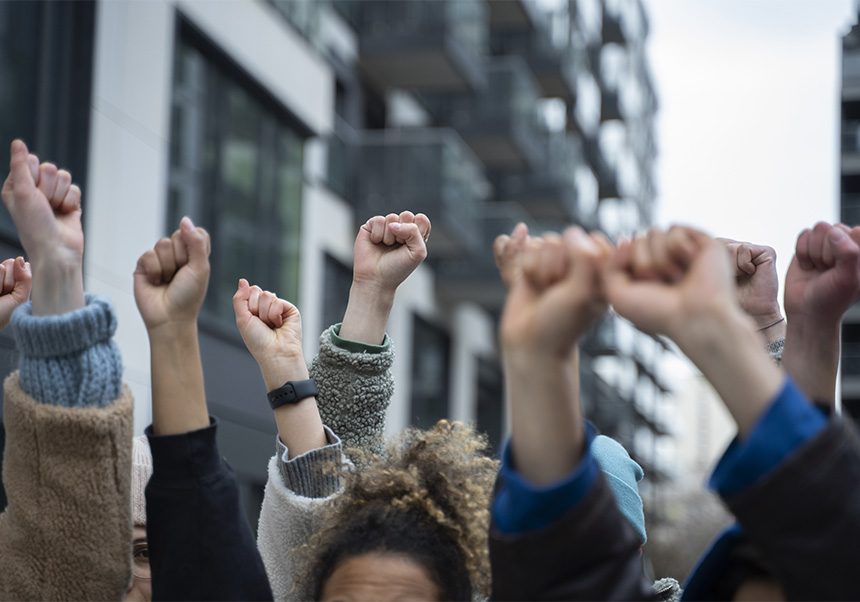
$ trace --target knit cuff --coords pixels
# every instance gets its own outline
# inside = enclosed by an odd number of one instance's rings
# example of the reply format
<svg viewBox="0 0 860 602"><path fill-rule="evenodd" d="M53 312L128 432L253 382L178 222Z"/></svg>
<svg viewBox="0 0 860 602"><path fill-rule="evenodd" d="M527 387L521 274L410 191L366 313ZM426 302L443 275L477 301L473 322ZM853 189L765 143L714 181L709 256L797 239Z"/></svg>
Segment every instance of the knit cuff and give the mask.
<svg viewBox="0 0 860 602"><path fill-rule="evenodd" d="M68 313L48 316L33 316L32 311L32 302L28 302L18 307L13 313L11 322L17 347L22 356L37 358L49 358L80 353L97 344L108 341L113 335L117 326L116 316L108 299L99 295L87 293L85 307Z"/></svg>
<svg viewBox="0 0 860 602"><path fill-rule="evenodd" d="M328 427L324 426L328 445L311 450L292 459L289 459L289 450L279 437L276 438L276 452L279 470L287 489L300 496L310 498L323 498L331 496L339 490L341 485L341 479L338 470L343 463L342 444L339 438Z"/></svg>
<svg viewBox="0 0 860 602"><path fill-rule="evenodd" d="M333 345L351 353L363 353L378 354L387 352L390 348L391 344L389 336L385 334L381 345L375 345L354 341L340 337L339 334L342 324L341 322L330 327L323 335L324 337L326 333L330 334L330 338Z"/></svg>
<svg viewBox="0 0 860 602"><path fill-rule="evenodd" d="M86 307L65 314L46 316L33 316L31 302L17 308L12 315L12 330L21 358L20 362L21 384L23 390L39 402L66 407L105 407L121 395L122 365L119 349L111 338L116 329L117 322L112 306L106 298L92 294L86 294Z"/></svg>

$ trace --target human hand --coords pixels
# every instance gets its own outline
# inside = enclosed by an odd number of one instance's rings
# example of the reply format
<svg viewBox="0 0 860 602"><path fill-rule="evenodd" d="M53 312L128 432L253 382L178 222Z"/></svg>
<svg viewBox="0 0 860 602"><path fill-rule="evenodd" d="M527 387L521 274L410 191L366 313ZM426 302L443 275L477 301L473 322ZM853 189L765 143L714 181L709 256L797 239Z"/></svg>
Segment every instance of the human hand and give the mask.
<svg viewBox="0 0 860 602"><path fill-rule="evenodd" d="M523 251L521 277L513 279L500 324L500 337L506 354L527 355L533 358L549 354L559 358L568 357L579 339L607 309L600 277L601 270L612 255L612 245L601 233L587 234L579 227L567 228L564 235L549 234L526 241Z"/></svg>
<svg viewBox="0 0 860 602"><path fill-rule="evenodd" d="M737 286L738 300L742 309L752 317L759 329L764 329L780 321L782 316L778 301L778 278L776 268L776 254L774 248L723 238L715 239L723 244L729 252L731 263L734 267Z"/></svg>
<svg viewBox="0 0 860 602"><path fill-rule="evenodd" d="M20 305L24 303L29 299L32 279L30 264L21 257L14 259L8 259L0 263L0 330L4 329L9 325L13 311Z"/></svg>
<svg viewBox="0 0 860 602"><path fill-rule="evenodd" d="M196 328L197 318L207 290L210 268L209 262L210 240L208 233L202 228L195 227L188 216L180 221L180 228L169 238L161 238L153 248L141 255L134 273L134 294L138 308L151 337L162 333L168 336L177 328L192 326Z"/></svg>
<svg viewBox="0 0 860 602"><path fill-rule="evenodd" d="M422 213L415 215L411 212L405 211L398 215L393 213L386 216L376 216L368 220L360 229L354 244L354 284L369 285L380 290L393 294L397 287L423 262L427 254L426 244L431 228L430 220Z"/></svg>
<svg viewBox="0 0 860 602"><path fill-rule="evenodd" d="M304 359L302 344L302 330L300 313L294 305L257 286L249 286L247 280L241 279L233 300L237 326L246 346L259 365L268 390L274 390L290 380L303 380L308 378L307 366Z"/></svg>
<svg viewBox="0 0 860 602"><path fill-rule="evenodd" d="M801 320L817 324L832 325L840 323L844 313L860 295L860 227L850 228L843 224L830 225L819 221L812 230L807 229L801 232L796 242L796 253L789 267L786 277L784 303L789 322Z"/></svg>
<svg viewBox="0 0 860 602"><path fill-rule="evenodd" d="M85 303L83 289L82 262L84 239L81 223L81 192L78 186L71 183L71 174L50 163L39 164L39 158L29 153L25 143L16 139L11 146L10 172L3 185L0 195L13 220L25 251L32 265L33 281L33 314L38 315L60 314L83 307Z"/></svg>
<svg viewBox="0 0 860 602"><path fill-rule="evenodd" d="M606 293L610 303L618 314L629 320L639 329L652 334L665 334L676 340L694 331L697 324L711 324L720 320L723 313L734 307L739 309L728 255L722 245L701 232L688 228L676 226L665 232L654 228L645 236L621 243L604 273Z"/></svg>
<svg viewBox="0 0 860 602"><path fill-rule="evenodd" d="M496 264L499 270L501 278L506 288L510 290L516 281L522 276L524 251L529 239L527 225L521 221L515 227L510 235L502 234L496 237L493 244L493 252Z"/></svg>

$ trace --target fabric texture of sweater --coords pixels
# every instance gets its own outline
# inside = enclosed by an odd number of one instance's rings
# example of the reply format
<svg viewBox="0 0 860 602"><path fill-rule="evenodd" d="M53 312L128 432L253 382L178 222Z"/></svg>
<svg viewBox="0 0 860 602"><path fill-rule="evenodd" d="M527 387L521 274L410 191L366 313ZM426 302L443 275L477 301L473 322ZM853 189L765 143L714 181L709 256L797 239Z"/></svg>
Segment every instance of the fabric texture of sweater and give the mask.
<svg viewBox="0 0 860 602"><path fill-rule="evenodd" d="M324 504L341 491L341 478L330 472L330 468L344 462L343 446L372 451L379 450L383 442L385 415L394 387L390 370L394 357L394 350L387 335L382 346L364 345L342 339L338 336L339 325L335 325L321 334L319 355L314 359L310 371L319 388L318 405L326 427L327 446L313 450L290 460L288 448L277 438L275 456L270 460L265 494L259 522L257 543L265 565L275 600L306 600L312 597L308 582L294 587L295 580L306 576L309 568L299 550L321 526L321 513Z"/></svg>
<svg viewBox="0 0 860 602"><path fill-rule="evenodd" d="M4 421L7 437L2 471L9 504L0 518L0 599L53 600L121 600L130 581L131 512L130 491L133 400L130 391L121 385L121 363L118 350L110 339L117 323L110 304L102 298L88 294L86 308L58 316L32 316L28 303L13 313L12 326L21 356L21 371L7 378L4 387Z"/></svg>

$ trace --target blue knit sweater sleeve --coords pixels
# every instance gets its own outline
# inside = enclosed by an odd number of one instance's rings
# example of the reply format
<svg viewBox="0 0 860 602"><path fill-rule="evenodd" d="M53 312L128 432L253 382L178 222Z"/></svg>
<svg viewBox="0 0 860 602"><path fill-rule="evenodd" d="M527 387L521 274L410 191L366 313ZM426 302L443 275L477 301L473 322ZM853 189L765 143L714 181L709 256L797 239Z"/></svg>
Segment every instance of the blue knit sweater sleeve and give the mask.
<svg viewBox="0 0 860 602"><path fill-rule="evenodd" d="M86 294L86 307L65 314L46 316L33 316L31 302L22 305L13 312L11 323L13 335L20 354L20 383L25 392L39 402L66 407L106 407L119 397L122 389L122 364L119 349L112 339L117 323L113 307L106 298L93 294Z"/></svg>

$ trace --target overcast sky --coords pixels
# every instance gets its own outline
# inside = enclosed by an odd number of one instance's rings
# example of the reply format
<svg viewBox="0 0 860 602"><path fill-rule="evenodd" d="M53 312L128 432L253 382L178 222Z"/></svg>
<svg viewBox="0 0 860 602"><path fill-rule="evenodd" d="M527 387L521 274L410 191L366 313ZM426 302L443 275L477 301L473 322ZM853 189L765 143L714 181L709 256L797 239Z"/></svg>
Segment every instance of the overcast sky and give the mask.
<svg viewBox="0 0 860 602"><path fill-rule="evenodd" d="M767 244L776 248L781 281L792 255L797 232L819 220L838 220L838 152L841 37L855 20L854 0L643 0L651 28L647 49L659 100L656 130L659 152L656 174L658 193L657 224L683 223L698 226L712 234Z"/></svg>

